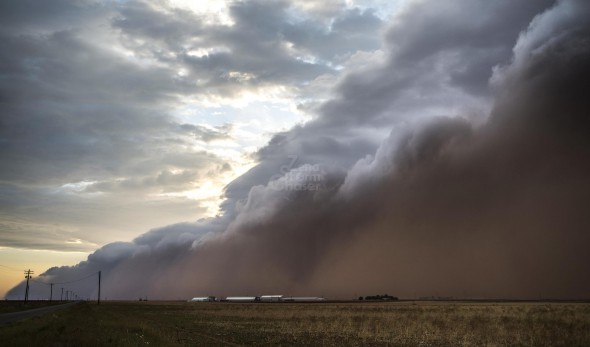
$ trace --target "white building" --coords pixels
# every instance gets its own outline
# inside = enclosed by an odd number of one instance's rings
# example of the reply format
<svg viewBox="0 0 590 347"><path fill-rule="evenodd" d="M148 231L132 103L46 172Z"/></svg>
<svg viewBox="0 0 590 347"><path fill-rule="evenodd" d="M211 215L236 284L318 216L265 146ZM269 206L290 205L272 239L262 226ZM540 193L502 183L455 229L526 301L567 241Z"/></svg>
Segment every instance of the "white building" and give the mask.
<svg viewBox="0 0 590 347"><path fill-rule="evenodd" d="M260 296L260 301L265 302L275 302L282 301L283 297L283 295L264 295Z"/></svg>
<svg viewBox="0 0 590 347"><path fill-rule="evenodd" d="M193 302L206 302L215 301L215 297L209 296L207 297L195 297L188 301Z"/></svg>

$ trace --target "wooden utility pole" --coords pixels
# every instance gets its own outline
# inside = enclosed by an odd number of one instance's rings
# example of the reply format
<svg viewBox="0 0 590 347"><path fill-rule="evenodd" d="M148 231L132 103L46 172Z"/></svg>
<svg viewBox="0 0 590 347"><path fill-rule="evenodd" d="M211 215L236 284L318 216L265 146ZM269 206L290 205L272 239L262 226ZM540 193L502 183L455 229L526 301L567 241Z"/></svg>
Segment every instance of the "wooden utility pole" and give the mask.
<svg viewBox="0 0 590 347"><path fill-rule="evenodd" d="M101 271L99 271L98 274L98 293L97 304L100 304L101 290Z"/></svg>
<svg viewBox="0 0 590 347"><path fill-rule="evenodd" d="M28 300L29 288L29 280L32 276L30 275L34 272L29 269L27 270L25 270L25 278L27 279L25 293L25 301L24 299L25 304L26 304Z"/></svg>
<svg viewBox="0 0 590 347"><path fill-rule="evenodd" d="M60 302L63 301L63 293L64 289L62 286L61 291Z"/></svg>
<svg viewBox="0 0 590 347"><path fill-rule="evenodd" d="M50 297L49 301L51 302L52 301L52 297L53 283L50 283Z"/></svg>

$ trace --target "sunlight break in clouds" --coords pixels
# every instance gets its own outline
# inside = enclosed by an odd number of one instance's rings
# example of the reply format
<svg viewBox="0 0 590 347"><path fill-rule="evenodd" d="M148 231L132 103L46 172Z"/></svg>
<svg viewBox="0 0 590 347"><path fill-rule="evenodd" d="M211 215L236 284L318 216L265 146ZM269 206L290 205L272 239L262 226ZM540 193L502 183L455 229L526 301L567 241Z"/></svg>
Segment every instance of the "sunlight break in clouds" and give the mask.
<svg viewBox="0 0 590 347"><path fill-rule="evenodd" d="M234 24L234 23L229 13L228 2L220 0L204 0L200 1L182 0L168 0L172 6L190 10L205 18L206 23L211 24L220 24L230 26Z"/></svg>

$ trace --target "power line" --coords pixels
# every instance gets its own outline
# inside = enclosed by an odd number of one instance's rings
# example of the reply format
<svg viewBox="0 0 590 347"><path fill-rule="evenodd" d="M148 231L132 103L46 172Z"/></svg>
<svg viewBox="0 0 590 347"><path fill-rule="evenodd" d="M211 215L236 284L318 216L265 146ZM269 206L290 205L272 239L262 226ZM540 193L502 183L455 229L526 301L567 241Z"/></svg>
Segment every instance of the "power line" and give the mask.
<svg viewBox="0 0 590 347"><path fill-rule="evenodd" d="M3 268L0 267L0 272L6 274L12 274L16 273L21 271L20 270L16 271Z"/></svg>
<svg viewBox="0 0 590 347"><path fill-rule="evenodd" d="M8 269L8 270L20 272L21 270L16 269L11 267L0 264L0 267Z"/></svg>
<svg viewBox="0 0 590 347"><path fill-rule="evenodd" d="M54 282L54 284L65 284L72 283L80 281L87 279L96 275L96 273L92 273L84 277L74 280L63 282Z"/></svg>
<svg viewBox="0 0 590 347"><path fill-rule="evenodd" d="M92 273L80 278L73 280L61 282L50 282L50 283L33 279L31 275L34 272L30 270L25 270L25 278L27 278L26 290L25 295L25 303L28 298L29 286L29 281L45 285L50 286L50 302L52 299L53 285L57 284L60 285L73 283L81 281L98 275L98 304L100 304L101 286L101 270L96 273ZM65 295L67 301L71 298L78 298L77 294L70 290L66 290ZM60 301L62 301L64 296L64 289L62 286L61 291Z"/></svg>
<svg viewBox="0 0 590 347"><path fill-rule="evenodd" d="M50 285L50 283L43 282L35 280L31 278L30 281L37 283L46 285Z"/></svg>
<svg viewBox="0 0 590 347"><path fill-rule="evenodd" d="M66 281L62 282L51 282L54 284L67 284L81 281L87 279L91 277L96 276L97 273L93 273L75 280ZM50 285L51 283L44 282L40 281L35 281L33 282L45 284L46 285Z"/></svg>

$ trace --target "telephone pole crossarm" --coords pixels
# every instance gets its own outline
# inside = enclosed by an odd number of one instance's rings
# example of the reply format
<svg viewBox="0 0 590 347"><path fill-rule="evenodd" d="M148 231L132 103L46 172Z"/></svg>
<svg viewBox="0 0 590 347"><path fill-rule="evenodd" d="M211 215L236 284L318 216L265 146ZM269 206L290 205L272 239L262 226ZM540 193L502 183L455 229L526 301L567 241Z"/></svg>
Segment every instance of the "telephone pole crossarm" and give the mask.
<svg viewBox="0 0 590 347"><path fill-rule="evenodd" d="M26 304L28 300L29 288L29 280L32 276L31 275L35 272L29 269L24 271L26 280L25 294L25 298L24 300L25 304Z"/></svg>

